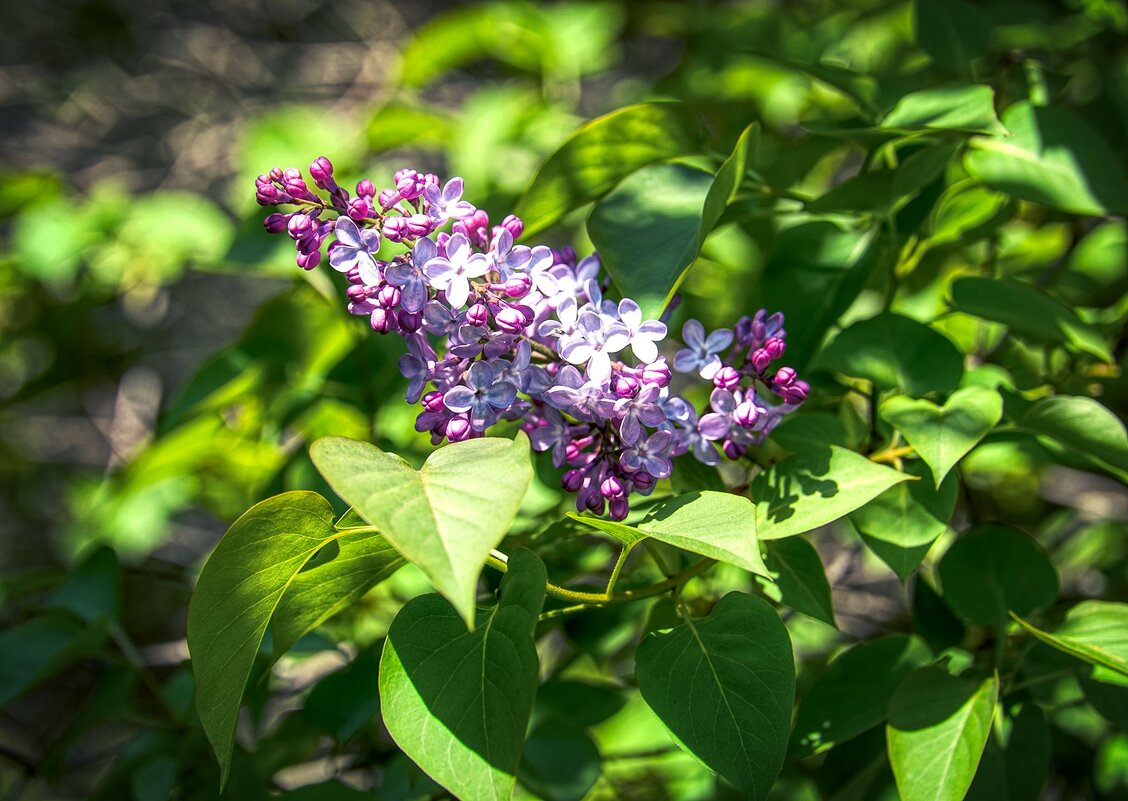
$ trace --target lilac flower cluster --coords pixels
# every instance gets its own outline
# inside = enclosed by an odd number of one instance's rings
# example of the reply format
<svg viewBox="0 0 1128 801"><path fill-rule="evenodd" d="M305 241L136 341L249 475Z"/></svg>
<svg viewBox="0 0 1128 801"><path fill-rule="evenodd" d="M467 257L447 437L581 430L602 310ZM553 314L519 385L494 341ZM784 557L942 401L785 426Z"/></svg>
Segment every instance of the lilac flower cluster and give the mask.
<svg viewBox="0 0 1128 801"><path fill-rule="evenodd" d="M624 519L632 492L647 495L672 472L672 458L689 452L708 465L742 457L805 399L810 387L789 367L771 367L786 351L782 314L746 316L733 328L707 332L697 320L686 321L672 367L658 347L668 336L665 321L645 319L636 301L603 297L610 284L601 274L598 254L579 261L574 251L515 244L524 227L512 214L493 227L485 213L462 199L463 183L404 168L394 175L394 186L378 190L369 179L358 182L355 197L335 183L330 161L322 156L310 164L310 178L328 197L311 192L298 169L275 169L257 179L257 199L261 205L294 205L297 210L270 214L263 223L270 233L286 232L295 243L298 265L307 270L320 264L323 244L333 234L327 252L330 267L346 275L349 312L367 316L374 332L399 334L407 344L398 366L408 382L407 402L422 405L415 426L436 444L479 436L500 420L517 421L538 451L547 451L563 473L561 486L577 495L576 508ZM713 385L708 408L701 413L671 388L675 372L696 376ZM384 240L402 247L382 251Z"/></svg>

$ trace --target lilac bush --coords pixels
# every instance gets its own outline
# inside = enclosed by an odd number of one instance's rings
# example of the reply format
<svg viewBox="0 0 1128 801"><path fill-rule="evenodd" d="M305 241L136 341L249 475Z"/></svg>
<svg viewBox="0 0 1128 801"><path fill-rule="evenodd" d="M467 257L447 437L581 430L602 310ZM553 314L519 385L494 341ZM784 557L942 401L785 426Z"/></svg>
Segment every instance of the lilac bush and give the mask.
<svg viewBox="0 0 1128 801"><path fill-rule="evenodd" d="M576 493L576 509L621 520L628 514L631 494L647 495L672 472L672 458L688 453L707 465L740 458L804 401L810 388L790 367L772 367L786 350L783 316L761 310L730 328L707 332L699 320L687 320L682 329L682 348L671 347L673 370L664 351L667 320L645 320L635 300L606 298L612 282L602 274L598 253L579 261L574 251L516 244L524 225L512 214L491 228L487 214L463 199L463 182L403 168L394 174L393 186L378 191L369 179L358 182L355 197L335 182L331 161L321 156L310 165L310 176L327 197L310 190L298 169L275 169L257 179L257 201L264 206L297 206L296 211L271 213L263 222L268 233L287 233L295 243L297 265L310 271L319 265L326 242L329 266L347 276L348 312L367 316L375 333L401 335L408 349L398 365L408 384L406 401L422 406L414 424L436 444L479 437L499 421L516 421L538 451L550 451L565 490ZM698 410L682 395L695 379L713 385L707 408ZM403 253L382 257L384 241L407 248Z"/></svg>

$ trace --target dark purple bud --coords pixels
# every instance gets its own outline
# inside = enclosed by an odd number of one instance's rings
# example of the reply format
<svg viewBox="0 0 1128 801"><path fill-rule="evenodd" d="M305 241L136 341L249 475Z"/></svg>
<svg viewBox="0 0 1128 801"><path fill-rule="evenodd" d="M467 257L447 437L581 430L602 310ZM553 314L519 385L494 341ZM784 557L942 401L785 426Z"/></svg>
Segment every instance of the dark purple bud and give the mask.
<svg viewBox="0 0 1128 801"><path fill-rule="evenodd" d="M733 328L734 336L736 343L745 347L750 346L754 338L753 329L753 321L751 317L746 316L742 316L737 322Z"/></svg>
<svg viewBox="0 0 1128 801"><path fill-rule="evenodd" d="M393 311L383 308L376 308L371 312L370 324L374 332L385 334L393 330L396 325L396 319Z"/></svg>
<svg viewBox="0 0 1128 801"><path fill-rule="evenodd" d="M445 407L443 402L444 394L437 390L433 390L426 393L422 398L422 405L425 410L432 413L442 411Z"/></svg>
<svg viewBox="0 0 1128 801"><path fill-rule="evenodd" d="M660 361L643 366L642 378L644 383L655 384L660 387L664 387L669 385L671 378L671 373L669 368L664 359Z"/></svg>
<svg viewBox="0 0 1128 801"><path fill-rule="evenodd" d="M376 194L376 190L371 180L367 179L363 179L356 184L356 195L369 199L373 198Z"/></svg>
<svg viewBox="0 0 1128 801"><path fill-rule="evenodd" d="M625 497L612 499L609 503L608 508L609 517L615 521L621 521L625 519L629 512L629 502Z"/></svg>
<svg viewBox="0 0 1128 801"><path fill-rule="evenodd" d="M638 381L631 377L617 372L612 374L611 381L611 385L614 392L617 396L623 398L632 397L637 393L639 386Z"/></svg>
<svg viewBox="0 0 1128 801"><path fill-rule="evenodd" d="M319 156L311 164L309 169L311 177L316 185L322 189L331 190L336 186L333 180L333 166L329 159L323 156Z"/></svg>
<svg viewBox="0 0 1128 801"><path fill-rule="evenodd" d="M363 280L360 275L359 267L353 267L346 272L346 277L351 284L363 285ZM333 243L329 249L331 254L333 247L337 246L339 243Z"/></svg>
<svg viewBox="0 0 1128 801"><path fill-rule="evenodd" d="M401 296L401 292L399 288L389 284L384 284L378 291L376 295L376 301L383 307L387 309L393 308L399 304Z"/></svg>
<svg viewBox="0 0 1128 801"><path fill-rule="evenodd" d="M760 373L767 369L773 359L769 351L765 348L760 348L753 351L750 358L752 364L756 371Z"/></svg>
<svg viewBox="0 0 1128 801"><path fill-rule="evenodd" d="M779 388L790 387L797 379L797 374L795 370L789 367L782 367L777 371L773 380L776 387Z"/></svg>
<svg viewBox="0 0 1128 801"><path fill-rule="evenodd" d="M523 315L526 326L530 325L536 320L536 313L532 307L524 304L515 304L511 307L517 310Z"/></svg>
<svg viewBox="0 0 1128 801"><path fill-rule="evenodd" d="M371 207L366 199L359 197L347 202L347 212L349 217L355 221L362 221L370 215L371 211Z"/></svg>
<svg viewBox="0 0 1128 801"><path fill-rule="evenodd" d="M600 493L607 499L623 497L624 493L624 487L622 481L612 473L600 483Z"/></svg>
<svg viewBox="0 0 1128 801"><path fill-rule="evenodd" d="M755 404L753 400L749 399L743 401L737 405L733 412L733 420L739 425L746 428L753 427L760 417L760 410Z"/></svg>
<svg viewBox="0 0 1128 801"><path fill-rule="evenodd" d="M771 356L772 359L778 359L783 355L786 349L786 342L782 339L778 337L770 337L765 343L763 347Z"/></svg>
<svg viewBox="0 0 1128 801"><path fill-rule="evenodd" d="M355 284L350 285L346 291L346 295L350 301L357 302L364 300L368 297L367 288L362 285L353 283Z"/></svg>
<svg viewBox="0 0 1128 801"><path fill-rule="evenodd" d="M419 330L422 325L423 316L421 312L411 313L401 310L397 314L398 325L403 333L413 333Z"/></svg>
<svg viewBox="0 0 1128 801"><path fill-rule="evenodd" d="M456 442L465 440L471 435L472 431L471 425L468 419L461 415L453 417L446 425L445 430L447 438L452 442Z"/></svg>
<svg viewBox="0 0 1128 801"><path fill-rule="evenodd" d="M745 447L732 441L733 440L726 439L721 447L726 457L732 460L736 460L743 456L746 451Z"/></svg>
<svg viewBox="0 0 1128 801"><path fill-rule="evenodd" d="M577 492L583 485L585 476L582 470L576 469L565 471L561 480L561 484L562 488L569 492Z"/></svg>
<svg viewBox="0 0 1128 801"><path fill-rule="evenodd" d="M518 273L507 280L504 286L504 290L507 297L517 299L525 297L531 289L531 278L526 274L522 273Z"/></svg>
<svg viewBox="0 0 1128 801"><path fill-rule="evenodd" d="M514 334L520 333L524 329L526 324L524 315L518 309L511 307L504 307L495 314L495 321L499 329L507 333Z"/></svg>
<svg viewBox="0 0 1128 801"><path fill-rule="evenodd" d="M601 494L596 492L591 494L585 498L585 508L598 516L603 515L605 508L605 502Z"/></svg>
<svg viewBox="0 0 1128 801"><path fill-rule="evenodd" d="M523 221L518 216L510 214L504 219L501 226L510 232L514 240L519 239L524 229Z"/></svg>
<svg viewBox="0 0 1128 801"><path fill-rule="evenodd" d="M280 213L274 213L267 216L263 222L265 230L269 233L274 234L287 230L288 216Z"/></svg>
<svg viewBox="0 0 1128 801"><path fill-rule="evenodd" d="M305 253L297 253L296 260L298 266L305 270L311 270L318 266L321 260L321 254L319 250Z"/></svg>
<svg viewBox="0 0 1128 801"><path fill-rule="evenodd" d="M653 486L656 480L652 475L643 470L635 473L631 476L632 481L636 489L643 491L647 490Z"/></svg>
<svg viewBox="0 0 1128 801"><path fill-rule="evenodd" d="M291 215L287 223L287 230L290 237L296 241L306 238L314 231L314 224L310 217L305 214L296 213Z"/></svg>
<svg viewBox="0 0 1128 801"><path fill-rule="evenodd" d="M408 236L406 218L399 216L392 216L385 219L382 230L383 235L390 241L395 242L399 242Z"/></svg>
<svg viewBox="0 0 1128 801"><path fill-rule="evenodd" d="M774 387L775 393L782 398L787 404L796 405L802 403L806 398L810 390L809 384L805 381L797 380L789 386L780 386Z"/></svg>
<svg viewBox="0 0 1128 801"><path fill-rule="evenodd" d="M718 388L728 390L734 390L740 385L741 375L736 369L730 366L723 366L716 374L713 379L714 385Z"/></svg>
<svg viewBox="0 0 1128 801"><path fill-rule="evenodd" d="M466 317L467 324L479 327L485 327L488 321L489 312L487 307L483 304L479 303L475 303L467 310Z"/></svg>
<svg viewBox="0 0 1128 801"><path fill-rule="evenodd" d="M409 200L413 200L421 195L425 186L425 180L419 173L411 169L405 169L397 172L394 177L397 193L403 198Z"/></svg>

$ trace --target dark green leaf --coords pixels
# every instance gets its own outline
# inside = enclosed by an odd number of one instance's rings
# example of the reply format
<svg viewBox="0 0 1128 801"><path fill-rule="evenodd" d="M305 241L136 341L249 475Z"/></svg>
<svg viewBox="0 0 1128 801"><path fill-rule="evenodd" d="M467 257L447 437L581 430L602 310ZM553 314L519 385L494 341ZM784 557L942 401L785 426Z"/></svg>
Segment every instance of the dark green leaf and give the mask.
<svg viewBox="0 0 1128 801"><path fill-rule="evenodd" d="M311 458L330 486L366 520L377 528L400 554L417 566L472 626L478 578L489 553L506 535L533 475L527 436L520 432L515 440L489 437L454 443L433 452L418 472L403 459L366 443L335 437L319 440L311 447Z"/></svg>
<svg viewBox="0 0 1128 801"><path fill-rule="evenodd" d="M793 659L789 635L769 603L746 594L733 592L723 597L709 616L697 622L687 617L684 624L664 633L650 633L637 649L636 674L642 696L683 747L742 791L746 798L764 801L784 761L795 691Z"/></svg>
<svg viewBox="0 0 1128 801"><path fill-rule="evenodd" d="M231 526L203 567L188 609L187 637L197 689L196 706L205 731L221 765L221 783L225 781L230 768L236 720L245 685L271 617L290 583L309 559L337 535L332 507L323 497L311 492L288 492L256 504Z"/></svg>
<svg viewBox="0 0 1128 801"><path fill-rule="evenodd" d="M948 473L1002 418L1003 402L999 392L981 387L971 386L955 391L941 407L927 400L916 400L902 396L895 396L884 401L880 407L880 415L902 434L931 469L935 487L939 487Z"/></svg>
<svg viewBox="0 0 1128 801"><path fill-rule="evenodd" d="M601 755L594 742L582 727L565 721L551 721L533 728L525 745L519 775L520 783L545 801L581 801L599 778L601 771Z"/></svg>
<svg viewBox="0 0 1128 801"><path fill-rule="evenodd" d="M998 280L969 276L955 280L951 287L952 303L959 311L1005 325L1017 336L1038 344L1060 344L1097 357L1111 363L1113 358L1105 337L1091 325L1082 321L1074 310L1028 285L1012 280Z"/></svg>
<svg viewBox="0 0 1128 801"><path fill-rule="evenodd" d="M121 615L121 568L116 554L111 548L103 547L93 552L75 570L64 584L52 595L49 604L54 607L66 609L87 622L116 619Z"/></svg>
<svg viewBox="0 0 1128 801"><path fill-rule="evenodd" d="M0 652L5 656L0 661L0 708L38 682L92 651L105 636L104 627L84 627L69 616L51 614L29 620L0 632Z"/></svg>
<svg viewBox="0 0 1128 801"><path fill-rule="evenodd" d="M931 662L930 650L919 639L904 635L890 635L857 645L845 651L835 658L801 699L792 735L791 754L797 757L824 751L863 733L886 719L891 699L898 686L909 673Z"/></svg>
<svg viewBox="0 0 1128 801"><path fill-rule="evenodd" d="M287 652L298 640L330 617L356 602L370 589L394 573L403 563L403 559L385 538L374 532L349 533L345 528L341 535L310 560L294 578L279 603L271 622L274 658Z"/></svg>
<svg viewBox="0 0 1128 801"><path fill-rule="evenodd" d="M440 595L423 595L408 602L393 621L382 655L379 676L381 709L387 729L399 747L428 775L460 799L509 799L513 792L538 680L538 660L533 634L544 596L546 576L543 564L530 551L519 549L511 554L498 605L489 611L473 631L468 631L459 613Z"/></svg>
<svg viewBox="0 0 1128 801"><path fill-rule="evenodd" d="M765 592L776 601L832 626L836 626L830 589L820 557L814 547L802 536L765 542L766 556L765 560L774 584L765 586Z"/></svg>
<svg viewBox="0 0 1128 801"><path fill-rule="evenodd" d="M1003 124L1014 136L1007 138L973 138L965 160L968 171L993 187L1016 197L1078 214L1097 216L1128 213L1128 181L1116 153L1084 119L1065 109L1047 106L1035 106L1026 100L1010 106L1003 114Z"/></svg>
<svg viewBox="0 0 1128 801"><path fill-rule="evenodd" d="M303 708L305 717L340 742L348 740L373 720L379 712L378 684L379 652L378 645L361 651L353 661L343 668L320 680L306 698Z"/></svg>
<svg viewBox="0 0 1128 801"><path fill-rule="evenodd" d="M989 734L998 691L997 682L993 677L980 682L954 677L939 669L929 668L910 675L893 696L887 728L888 751L899 791L904 801L962 801L972 782Z"/></svg>
<svg viewBox="0 0 1128 801"><path fill-rule="evenodd" d="M699 117L689 106L677 103L649 103L629 106L593 120L581 127L545 162L519 202L516 211L525 223L525 236L531 236L552 225L569 212L602 197L625 177L645 166L703 150L703 130Z"/></svg>
<svg viewBox="0 0 1128 801"><path fill-rule="evenodd" d="M588 220L587 231L605 266L623 296L631 297L640 305L644 319L658 319L690 266L697 257L703 224L704 205L714 180L708 174L677 164L663 164L642 169L630 176L597 204Z"/></svg>
<svg viewBox="0 0 1128 801"><path fill-rule="evenodd" d="M1026 702L1008 710L1002 725L993 727L995 736L990 738L973 783L966 797L966 801L1040 801L1052 759L1050 729L1043 713L1033 702Z"/></svg>
<svg viewBox="0 0 1128 801"><path fill-rule="evenodd" d="M989 26L981 8L965 0L914 0L916 40L938 65L955 74L970 77L971 62L986 53L989 36Z"/></svg>
<svg viewBox="0 0 1128 801"><path fill-rule="evenodd" d="M963 372L963 357L954 344L944 335L924 324L903 316L886 312L854 324L840 333L817 357L815 365L838 371L847 375L872 380L879 389L899 388L907 394L917 397L933 392L948 393L958 388Z"/></svg>
<svg viewBox="0 0 1128 801"><path fill-rule="evenodd" d="M697 245L699 249L724 213L727 207L735 198L745 175L753 160L758 147L761 134L759 122L753 122L744 129L731 153L718 170L709 189L704 204Z"/></svg>
<svg viewBox="0 0 1128 801"><path fill-rule="evenodd" d="M919 565L937 537L945 531L955 509L958 491L958 480L951 475L936 489L929 480L928 468L920 461L909 461L904 466L903 470L924 480L908 481L896 485L851 514L850 519L868 547L904 581Z"/></svg>
<svg viewBox="0 0 1128 801"><path fill-rule="evenodd" d="M922 575L918 574L913 585L912 598L912 609L914 630L938 653L961 643L966 633L966 628L963 624L933 587Z"/></svg>
<svg viewBox="0 0 1128 801"><path fill-rule="evenodd" d="M1058 588L1057 573L1044 550L1035 540L1018 530L998 524L985 524L977 527L961 535L946 552L938 568L944 599L956 613L969 622L981 625L1005 626L1009 612L1023 615L1048 606L1056 599Z"/></svg>
<svg viewBox="0 0 1128 801"><path fill-rule="evenodd" d="M1055 396L1039 400L1029 407L1018 421L1021 427L1034 433L1052 438L1068 448L1094 460L1100 465L1113 471L1123 479L1128 479L1128 433L1118 417L1098 401L1086 397Z"/></svg>
<svg viewBox="0 0 1128 801"><path fill-rule="evenodd" d="M850 513L899 482L910 480L911 476L877 464L856 453L840 447L833 446L806 451L783 460L758 476L752 484L751 493L757 500L757 533L761 540L778 539L795 535L820 527Z"/></svg>

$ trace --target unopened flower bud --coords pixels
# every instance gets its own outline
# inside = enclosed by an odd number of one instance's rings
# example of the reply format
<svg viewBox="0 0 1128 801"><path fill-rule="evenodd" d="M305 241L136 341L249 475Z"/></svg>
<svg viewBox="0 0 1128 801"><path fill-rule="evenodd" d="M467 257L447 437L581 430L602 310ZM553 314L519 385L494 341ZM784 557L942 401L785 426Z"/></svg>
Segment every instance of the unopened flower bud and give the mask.
<svg viewBox="0 0 1128 801"><path fill-rule="evenodd" d="M713 380L715 387L727 390L735 390L740 384L741 377L739 372L735 368L726 365L717 372Z"/></svg>
<svg viewBox="0 0 1128 801"><path fill-rule="evenodd" d="M319 250L305 253L297 253L296 260L298 266L305 270L311 270L317 267L321 260L321 254Z"/></svg>
<svg viewBox="0 0 1128 801"><path fill-rule="evenodd" d="M453 417L446 425L445 431L447 438L452 442L462 441L468 438L472 432L471 423L462 415Z"/></svg>
<svg viewBox="0 0 1128 801"><path fill-rule="evenodd" d="M414 214L406 218L407 222L407 231L409 236L416 237L425 236L433 231L434 222L431 218L424 214Z"/></svg>
<svg viewBox="0 0 1128 801"><path fill-rule="evenodd" d="M445 408L443 402L444 394L437 390L431 390L422 396L422 405L425 411L432 412L438 412Z"/></svg>
<svg viewBox="0 0 1128 801"><path fill-rule="evenodd" d="M270 170L268 177L272 181L280 182L284 178L285 174L283 170L279 167L275 167Z"/></svg>
<svg viewBox="0 0 1128 801"><path fill-rule="evenodd" d="M565 472L561 480L561 485L563 489L569 492L577 492L583 486L584 480L584 474L582 470L577 469L573 469Z"/></svg>
<svg viewBox="0 0 1128 801"><path fill-rule="evenodd" d="M727 438L722 445L722 449L727 458L734 461L743 456L746 451L745 447Z"/></svg>
<svg viewBox="0 0 1128 801"><path fill-rule="evenodd" d="M510 278L505 282L504 289L506 296L510 298L517 299L525 297L531 289L532 284L531 279L526 273L517 273Z"/></svg>
<svg viewBox="0 0 1128 801"><path fill-rule="evenodd" d="M401 196L394 190L390 189L386 189L379 192L378 201L381 207L385 210L389 209L394 206L401 200Z"/></svg>
<svg viewBox="0 0 1128 801"><path fill-rule="evenodd" d="M761 416L761 409L757 407L752 399L747 399L738 404L733 412L733 420L739 425L746 428L754 426Z"/></svg>
<svg viewBox="0 0 1128 801"><path fill-rule="evenodd" d="M514 334L520 333L524 329L526 324L524 315L518 309L511 307L506 307L499 310L495 315L495 321L499 329L507 333Z"/></svg>
<svg viewBox="0 0 1128 801"><path fill-rule="evenodd" d="M397 314L397 320L400 330L404 333L409 334L418 331L422 325L423 316L421 312L411 313L401 310Z"/></svg>
<svg viewBox="0 0 1128 801"><path fill-rule="evenodd" d="M611 500L608 505L608 513L610 518L615 521L621 521L625 519L629 512L629 503L626 497L620 497Z"/></svg>
<svg viewBox="0 0 1128 801"><path fill-rule="evenodd" d="M359 222L368 217L371 212L371 207L367 200L361 197L357 197L347 202L347 212L349 217L355 221Z"/></svg>
<svg viewBox="0 0 1128 801"><path fill-rule="evenodd" d="M524 229L523 221L515 215L510 214L502 222L501 227L509 231L514 240L519 239Z"/></svg>
<svg viewBox="0 0 1128 801"><path fill-rule="evenodd" d="M311 218L305 214L296 213L291 215L287 223L287 231L290 237L296 241L298 241L309 236L313 231L315 226Z"/></svg>
<svg viewBox="0 0 1128 801"><path fill-rule="evenodd" d="M357 302L365 300L368 296L367 288L362 285L353 283L346 289L346 295L350 301Z"/></svg>
<svg viewBox="0 0 1128 801"><path fill-rule="evenodd" d="M669 385L671 378L671 373L668 365L664 360L660 360L651 364L644 365L642 375L642 379L644 383L648 383L655 384L660 387L664 387Z"/></svg>
<svg viewBox="0 0 1128 801"><path fill-rule="evenodd" d="M466 321L468 325L479 327L485 327L488 321L489 313L488 307L481 303L475 303L467 309L466 316Z"/></svg>
<svg viewBox="0 0 1128 801"><path fill-rule="evenodd" d="M639 386L638 381L630 376L616 372L612 374L611 381L612 389L617 396L623 398L632 397L637 393Z"/></svg>
<svg viewBox="0 0 1128 801"><path fill-rule="evenodd" d="M620 479L611 473L600 485L600 492L604 497L609 499L622 497L624 493L624 487Z"/></svg>
<svg viewBox="0 0 1128 801"><path fill-rule="evenodd" d="M645 491L651 488L654 484L656 480L652 475L643 470L632 474L631 479L636 489L640 491Z"/></svg>
<svg viewBox="0 0 1128 801"><path fill-rule="evenodd" d="M737 344L747 347L751 344L754 338L752 317L747 316L742 316L733 327L734 338Z"/></svg>
<svg viewBox="0 0 1128 801"><path fill-rule="evenodd" d="M797 379L797 374L795 370L789 367L782 367L777 371L773 380L776 387L787 387L792 385Z"/></svg>
<svg viewBox="0 0 1128 801"><path fill-rule="evenodd" d="M375 187L372 181L368 179L363 179L356 184L356 194L360 197L370 199L374 197L376 193Z"/></svg>
<svg viewBox="0 0 1128 801"><path fill-rule="evenodd" d="M316 185L322 189L331 190L336 186L333 180L333 166L329 159L323 156L320 156L310 164L310 174Z"/></svg>
<svg viewBox="0 0 1128 801"><path fill-rule="evenodd" d="M381 307L373 310L371 314L370 323L372 330L381 334L386 334L394 329L396 319L393 311Z"/></svg>
<svg viewBox="0 0 1128 801"><path fill-rule="evenodd" d="M386 284L381 286L376 295L376 301L383 307L387 309L393 308L399 304L401 296L401 292L399 288L393 285Z"/></svg>
<svg viewBox="0 0 1128 801"><path fill-rule="evenodd" d="M265 230L269 233L276 234L281 232L287 230L288 219L286 215L279 213L274 213L269 215L264 219L263 223Z"/></svg>
<svg viewBox="0 0 1128 801"><path fill-rule="evenodd" d="M763 349L768 352L772 359L778 359L783 355L786 349L786 342L782 339L778 337L770 337L764 344Z"/></svg>

